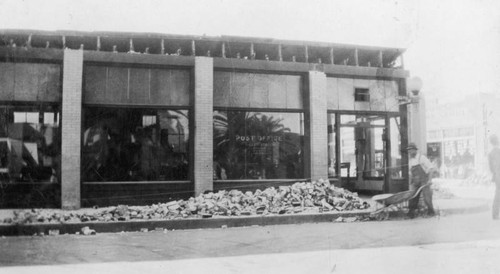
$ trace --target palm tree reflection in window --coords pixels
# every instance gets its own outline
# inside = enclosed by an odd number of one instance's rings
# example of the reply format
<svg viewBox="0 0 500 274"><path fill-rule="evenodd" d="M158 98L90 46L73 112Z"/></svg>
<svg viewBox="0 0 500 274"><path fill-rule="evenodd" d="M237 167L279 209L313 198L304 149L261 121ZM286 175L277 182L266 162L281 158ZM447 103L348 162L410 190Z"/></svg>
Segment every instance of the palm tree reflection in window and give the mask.
<svg viewBox="0 0 500 274"><path fill-rule="evenodd" d="M214 111L214 179L290 179L303 177L303 164L302 153L303 141L302 130L292 130L283 124L288 123L300 125L300 113L282 113L234 111Z"/></svg>

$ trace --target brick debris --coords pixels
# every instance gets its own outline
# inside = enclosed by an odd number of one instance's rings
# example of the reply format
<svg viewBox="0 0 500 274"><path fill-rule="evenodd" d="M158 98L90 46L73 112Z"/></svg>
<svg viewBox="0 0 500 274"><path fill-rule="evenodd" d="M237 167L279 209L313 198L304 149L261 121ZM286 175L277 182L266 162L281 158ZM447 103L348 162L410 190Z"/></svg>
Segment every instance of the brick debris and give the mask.
<svg viewBox="0 0 500 274"><path fill-rule="evenodd" d="M134 206L120 205L112 207L75 211L67 211L43 209L36 209L15 211L13 218L5 218L2 222L10 224L49 223L111 222L116 221L153 220L164 220L190 218L206 218L219 217L290 214L309 213L338 212L369 209L370 204L360 199L357 194L330 184L326 179L310 182L297 182L290 186L269 187L264 190L249 191L243 192L239 190L221 190L217 192L209 192L184 200L177 200L145 206Z"/></svg>

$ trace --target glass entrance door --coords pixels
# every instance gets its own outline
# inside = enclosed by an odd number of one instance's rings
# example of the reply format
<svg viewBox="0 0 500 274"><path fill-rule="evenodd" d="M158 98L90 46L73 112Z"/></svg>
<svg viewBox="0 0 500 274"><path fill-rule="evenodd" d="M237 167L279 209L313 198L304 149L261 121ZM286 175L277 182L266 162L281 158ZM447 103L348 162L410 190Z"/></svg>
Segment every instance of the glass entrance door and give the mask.
<svg viewBox="0 0 500 274"><path fill-rule="evenodd" d="M339 146L340 154L340 175L344 181L346 180L350 183L362 183L365 181L371 181L376 180L383 181L385 176L386 151L385 136L386 128L385 117L376 115L341 115L339 132L340 138Z"/></svg>

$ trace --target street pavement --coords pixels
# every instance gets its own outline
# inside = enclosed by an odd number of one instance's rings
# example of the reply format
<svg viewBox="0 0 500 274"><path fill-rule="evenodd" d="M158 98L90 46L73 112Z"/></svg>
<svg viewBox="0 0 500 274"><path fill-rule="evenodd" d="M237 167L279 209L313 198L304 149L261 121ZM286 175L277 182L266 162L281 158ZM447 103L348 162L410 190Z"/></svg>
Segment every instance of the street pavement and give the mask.
<svg viewBox="0 0 500 274"><path fill-rule="evenodd" d="M500 267L498 260L500 253L500 240L480 241L426 245L403 247L369 248L346 250L329 250L289 253L249 255L212 258L202 258L166 261L125 262L78 264L47 266L12 267L0 269L0 273L55 273L69 273L76 274L101 273L116 274L129 273L383 273L387 274L394 273L499 273Z"/></svg>

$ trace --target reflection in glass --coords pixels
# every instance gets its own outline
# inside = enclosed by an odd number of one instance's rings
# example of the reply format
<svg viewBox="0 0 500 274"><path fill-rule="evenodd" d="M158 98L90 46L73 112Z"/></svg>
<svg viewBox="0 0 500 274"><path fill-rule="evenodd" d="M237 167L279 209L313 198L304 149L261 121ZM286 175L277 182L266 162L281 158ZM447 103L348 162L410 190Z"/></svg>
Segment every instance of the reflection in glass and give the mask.
<svg viewBox="0 0 500 274"><path fill-rule="evenodd" d="M357 164L356 157L356 149L354 135L354 128L350 127L340 127L340 147L341 155L340 153L341 167L341 177L356 177Z"/></svg>
<svg viewBox="0 0 500 274"><path fill-rule="evenodd" d="M443 175L447 178L460 179L465 179L470 177L474 170L474 163L476 151L475 143L472 138L461 136L463 137L457 137L453 140L447 140L443 142L443 164L440 163L441 159L441 152L434 150L437 148L428 147L427 155L436 167L441 167Z"/></svg>
<svg viewBox="0 0 500 274"><path fill-rule="evenodd" d="M303 131L303 115L298 113L253 112L239 111L214 111L214 179L218 180L235 179L290 179L303 178L304 167L303 154L304 135Z"/></svg>
<svg viewBox="0 0 500 274"><path fill-rule="evenodd" d="M328 128L328 176L331 177L336 177L337 175L336 164L336 128L335 119L336 115L334 114L328 114L327 118Z"/></svg>
<svg viewBox="0 0 500 274"><path fill-rule="evenodd" d="M391 174L391 178L402 178L402 166L401 145L400 122L400 117L390 117L390 124L391 156L391 161L389 170Z"/></svg>
<svg viewBox="0 0 500 274"><path fill-rule="evenodd" d="M59 124L59 111L57 106L0 106L0 175L5 179L16 182L59 182L60 176L60 164L61 148Z"/></svg>
<svg viewBox="0 0 500 274"><path fill-rule="evenodd" d="M82 172L84 181L149 181L188 180L189 156L188 151L189 141L188 110L165 110L89 107L84 110L84 126L82 150L83 157Z"/></svg>
<svg viewBox="0 0 500 274"><path fill-rule="evenodd" d="M370 115L343 115L339 118L341 119L340 138L341 176L355 178L359 181L372 177L383 177L385 172L385 125L385 117Z"/></svg>
<svg viewBox="0 0 500 274"><path fill-rule="evenodd" d="M344 126L355 126L357 121L356 115L341 115L340 118L341 124Z"/></svg>
<svg viewBox="0 0 500 274"><path fill-rule="evenodd" d="M39 121L39 113L37 112L23 112L15 111L14 114L14 123L38 123Z"/></svg>

